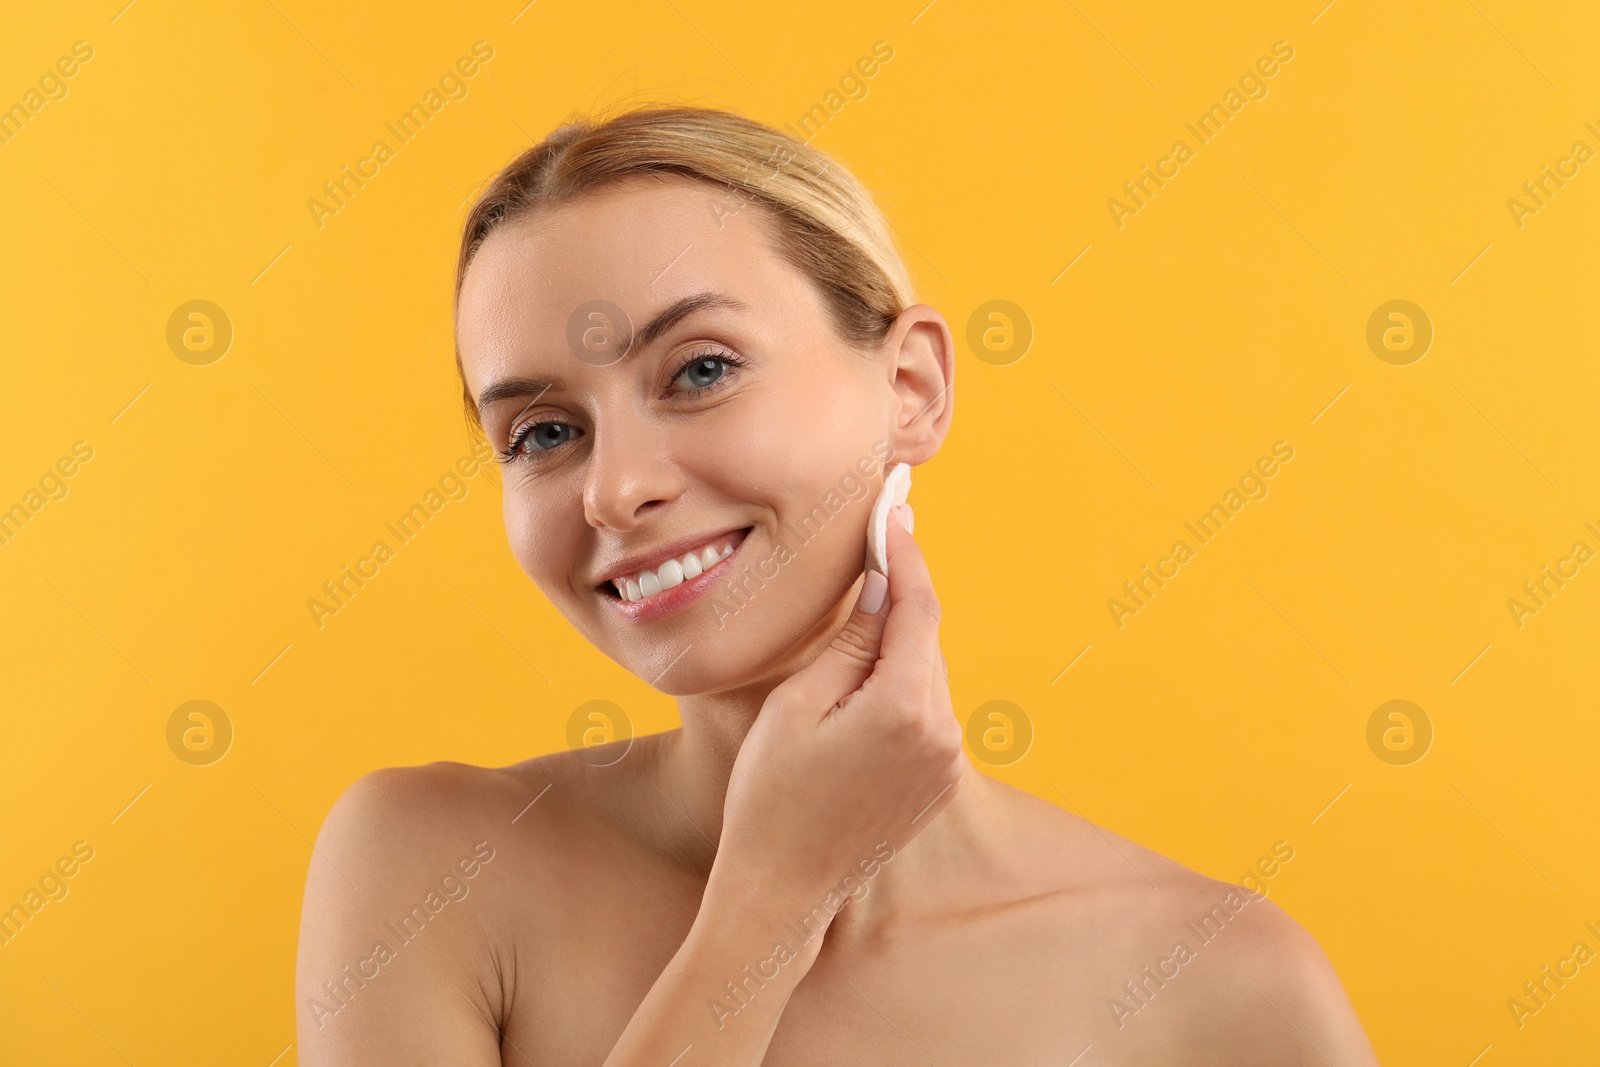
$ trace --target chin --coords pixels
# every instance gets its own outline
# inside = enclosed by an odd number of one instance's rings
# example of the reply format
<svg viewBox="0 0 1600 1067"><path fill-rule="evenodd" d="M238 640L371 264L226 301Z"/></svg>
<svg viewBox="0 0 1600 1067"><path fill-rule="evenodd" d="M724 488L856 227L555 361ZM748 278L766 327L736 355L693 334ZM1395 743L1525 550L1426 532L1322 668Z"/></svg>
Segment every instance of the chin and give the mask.
<svg viewBox="0 0 1600 1067"><path fill-rule="evenodd" d="M825 596L799 603L772 598L750 601L736 616L713 611L711 604L700 604L684 626L660 632L652 639L640 639L624 647L601 648L622 666L660 692L677 698L727 692L764 684L775 685L799 668L823 628L836 619L842 619L840 599ZM796 620L814 619L808 627L796 629Z"/></svg>
<svg viewBox="0 0 1600 1067"><path fill-rule="evenodd" d="M750 627L730 625L720 631L712 626L698 631L698 637L682 630L664 640L659 647L629 649L625 657L612 656L625 668L658 691L673 697L696 696L731 691L755 685L771 677L776 683L784 661L795 649L796 636L780 634L759 638Z"/></svg>
<svg viewBox="0 0 1600 1067"><path fill-rule="evenodd" d="M657 691L675 698L708 696L723 693L729 693L760 686L773 688L786 677L788 672L773 662L754 664L747 670L730 669L728 664L710 662L690 664L691 652L653 686Z"/></svg>

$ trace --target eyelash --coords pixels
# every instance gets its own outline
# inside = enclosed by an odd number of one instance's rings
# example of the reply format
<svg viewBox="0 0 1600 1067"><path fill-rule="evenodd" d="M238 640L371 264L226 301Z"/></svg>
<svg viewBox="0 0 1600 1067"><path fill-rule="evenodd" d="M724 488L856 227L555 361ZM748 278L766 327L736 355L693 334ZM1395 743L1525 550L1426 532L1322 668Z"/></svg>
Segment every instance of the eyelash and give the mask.
<svg viewBox="0 0 1600 1067"><path fill-rule="evenodd" d="M731 373L747 365L745 360L718 346L709 346L685 357L674 370L668 382L674 382L688 369L698 363L713 359L729 368L709 386L694 387L679 396L698 397L710 394L729 382ZM529 463L540 463L544 454L556 452L561 446L524 453L519 450L525 441L543 425L571 425L559 419L530 421L515 432L506 449L497 452L500 462L506 465L519 460Z"/></svg>

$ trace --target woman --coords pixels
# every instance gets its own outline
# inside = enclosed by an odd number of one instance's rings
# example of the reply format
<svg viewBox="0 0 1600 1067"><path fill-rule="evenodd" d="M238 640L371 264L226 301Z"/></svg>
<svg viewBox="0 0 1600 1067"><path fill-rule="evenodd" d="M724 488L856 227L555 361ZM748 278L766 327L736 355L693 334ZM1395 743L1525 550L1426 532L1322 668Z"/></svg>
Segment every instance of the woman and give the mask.
<svg viewBox="0 0 1600 1067"><path fill-rule="evenodd" d="M457 345L467 409L502 459L506 528L515 557L544 594L595 647L679 702L682 729L493 769L446 763L373 772L349 788L326 819L308 879L297 982L303 1064L1057 1064L1172 1063L1371 1064L1375 1059L1334 973L1315 941L1273 903L1183 867L974 769L964 754L938 642L939 604L906 508L888 525L888 579L863 569L869 510L887 465L931 460L951 426L954 349L945 319L915 298L884 221L860 183L816 149L738 115L695 108L651 108L562 127L499 174L469 215L457 273Z"/></svg>

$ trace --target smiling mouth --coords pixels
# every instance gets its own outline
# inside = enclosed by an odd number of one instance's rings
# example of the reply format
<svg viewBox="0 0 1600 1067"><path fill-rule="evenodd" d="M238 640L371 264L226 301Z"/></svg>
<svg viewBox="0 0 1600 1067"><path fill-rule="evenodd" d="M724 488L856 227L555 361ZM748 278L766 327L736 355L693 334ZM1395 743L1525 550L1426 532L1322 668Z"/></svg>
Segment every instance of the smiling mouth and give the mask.
<svg viewBox="0 0 1600 1067"><path fill-rule="evenodd" d="M753 527L746 528L719 535L692 549L649 568L604 582L596 587L601 594L629 603L635 603L652 599L698 577L730 556Z"/></svg>

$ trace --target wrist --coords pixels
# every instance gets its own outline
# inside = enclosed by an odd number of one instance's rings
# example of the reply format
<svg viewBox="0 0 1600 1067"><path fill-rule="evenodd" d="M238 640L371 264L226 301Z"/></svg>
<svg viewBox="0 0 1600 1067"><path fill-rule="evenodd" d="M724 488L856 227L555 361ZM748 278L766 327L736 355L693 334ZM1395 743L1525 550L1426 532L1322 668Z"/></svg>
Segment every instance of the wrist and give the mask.
<svg viewBox="0 0 1600 1067"><path fill-rule="evenodd" d="M730 864L725 866L720 860L713 867L691 935L704 944L730 948L741 946L758 954L761 960L781 959L783 971L802 975L815 960L835 912L826 908L821 898L809 900L801 893L785 887L754 883ZM767 964L764 971L772 971L773 965Z"/></svg>

